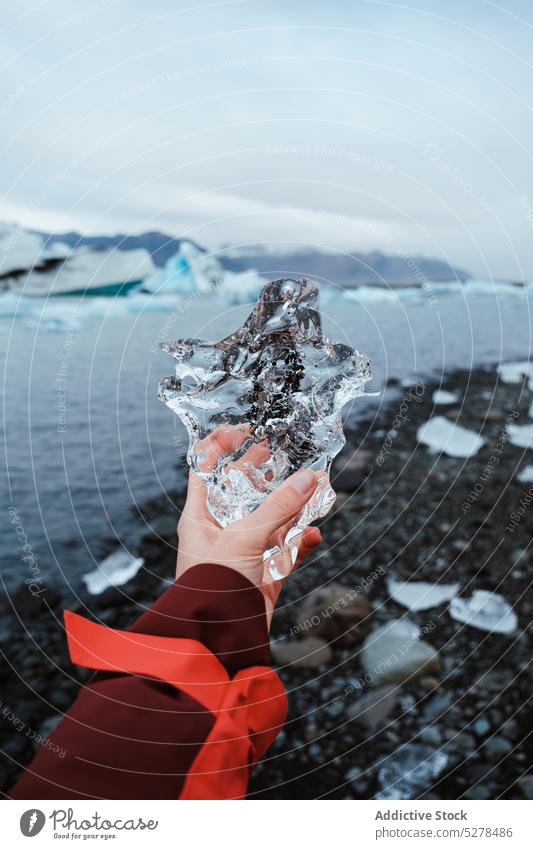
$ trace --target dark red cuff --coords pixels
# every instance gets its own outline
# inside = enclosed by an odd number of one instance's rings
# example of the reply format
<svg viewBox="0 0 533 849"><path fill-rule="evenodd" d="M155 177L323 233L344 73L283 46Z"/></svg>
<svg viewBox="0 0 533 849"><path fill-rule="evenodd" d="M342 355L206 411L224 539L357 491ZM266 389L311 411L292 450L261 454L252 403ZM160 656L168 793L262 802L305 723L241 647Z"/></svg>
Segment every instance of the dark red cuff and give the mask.
<svg viewBox="0 0 533 849"><path fill-rule="evenodd" d="M222 662L231 678L240 670L253 666L267 666L271 664L270 657L269 640L264 599L259 589L237 571L219 564L198 564L188 570L160 596L153 606L134 623L129 630L140 633L162 636L194 639L206 646Z"/></svg>

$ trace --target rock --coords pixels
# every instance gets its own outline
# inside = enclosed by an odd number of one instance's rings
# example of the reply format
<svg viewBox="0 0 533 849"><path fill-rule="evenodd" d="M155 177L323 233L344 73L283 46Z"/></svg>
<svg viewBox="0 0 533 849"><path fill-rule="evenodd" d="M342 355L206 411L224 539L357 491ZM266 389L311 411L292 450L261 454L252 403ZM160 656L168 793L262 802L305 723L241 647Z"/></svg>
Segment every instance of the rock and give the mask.
<svg viewBox="0 0 533 849"><path fill-rule="evenodd" d="M61 595L55 589L44 584L27 585L23 583L13 595L11 601L14 609L16 613L23 621L44 615L48 612L48 608L55 608L61 605L62 601Z"/></svg>
<svg viewBox="0 0 533 849"><path fill-rule="evenodd" d="M304 738L307 742L311 742L321 735L321 731L315 723L312 722L307 724L304 730Z"/></svg>
<svg viewBox="0 0 533 849"><path fill-rule="evenodd" d="M424 676L420 679L419 683L421 687L428 691L431 691L435 689L440 685L440 681L436 677L430 676Z"/></svg>
<svg viewBox="0 0 533 849"><path fill-rule="evenodd" d="M440 746L443 741L443 736L438 726L436 725L430 725L422 730L419 736L420 741L427 744L436 746Z"/></svg>
<svg viewBox="0 0 533 849"><path fill-rule="evenodd" d="M488 739L483 743L482 750L482 754L490 761L498 761L500 760L512 751L513 746L511 742L502 736L495 736Z"/></svg>
<svg viewBox="0 0 533 849"><path fill-rule="evenodd" d="M472 727L474 732L478 737L486 735L490 730L491 726L488 720L484 717L480 717L474 722Z"/></svg>
<svg viewBox="0 0 533 849"><path fill-rule="evenodd" d="M437 719L441 719L451 706L452 702L452 696L448 693L438 693L427 701L424 705L422 711L422 717L425 722L431 722Z"/></svg>
<svg viewBox="0 0 533 849"><path fill-rule="evenodd" d="M271 648L272 657L278 665L283 666L314 669L319 667L331 661L333 654L331 647L322 638L311 636L301 640L281 641L272 643Z"/></svg>
<svg viewBox="0 0 533 849"><path fill-rule="evenodd" d="M466 798L474 800L484 800L491 799L493 795L493 791L488 786L484 785L476 785L476 786L469 788L465 793Z"/></svg>
<svg viewBox="0 0 533 849"><path fill-rule="evenodd" d="M471 686L471 692L476 693L485 691L489 693L500 694L516 681L516 673L509 669L494 669L482 674Z"/></svg>
<svg viewBox="0 0 533 849"><path fill-rule="evenodd" d="M300 608L298 622L293 629L293 633L310 635L323 638L329 642L338 641L339 647L350 647L359 643L369 630L370 618L372 609L367 597L353 589L338 583L332 583L312 591Z"/></svg>
<svg viewBox="0 0 533 849"><path fill-rule="evenodd" d="M397 684L386 684L365 694L349 707L347 713L348 717L357 723L362 725L369 730L373 731L383 725L394 709L398 701L399 696L401 692L401 686Z"/></svg>
<svg viewBox="0 0 533 849"><path fill-rule="evenodd" d="M524 798L529 800L533 800L533 772L528 774L524 775L518 780L518 786Z"/></svg>
<svg viewBox="0 0 533 849"><path fill-rule="evenodd" d="M353 782L357 781L363 773L362 769L356 766L350 769L346 774L346 780Z"/></svg>
<svg viewBox="0 0 533 849"><path fill-rule="evenodd" d="M346 451L336 459L331 471L331 483L335 491L352 493L357 489L369 473L372 464L373 456L372 452L360 449L349 455Z"/></svg>
<svg viewBox="0 0 533 849"><path fill-rule="evenodd" d="M496 770L493 765L486 763L467 763L465 767L465 776L469 784L474 785L493 780L496 774Z"/></svg>
<svg viewBox="0 0 533 849"><path fill-rule="evenodd" d="M477 742L474 736L466 732L461 732L459 733L452 731L449 737L449 746L464 755L471 755L476 749Z"/></svg>
<svg viewBox="0 0 533 849"><path fill-rule="evenodd" d="M418 628L411 620L403 619L389 622L373 631L366 639L362 647L361 660L370 682L373 686L388 682L401 682L425 673L438 671L440 667L440 659L438 651L429 644L419 638Z"/></svg>

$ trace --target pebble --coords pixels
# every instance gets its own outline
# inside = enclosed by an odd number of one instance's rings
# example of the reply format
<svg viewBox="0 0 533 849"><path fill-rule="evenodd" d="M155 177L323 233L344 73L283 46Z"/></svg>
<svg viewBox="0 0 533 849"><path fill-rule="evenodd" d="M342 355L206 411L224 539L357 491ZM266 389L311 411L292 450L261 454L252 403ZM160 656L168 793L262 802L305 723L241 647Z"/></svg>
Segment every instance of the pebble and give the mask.
<svg viewBox="0 0 533 849"><path fill-rule="evenodd" d="M372 608L366 596L357 592L351 587L334 582L311 592L299 610L298 621L293 632L320 637L329 642L336 641L337 647L350 647L359 643L368 632Z"/></svg>
<svg viewBox="0 0 533 849"><path fill-rule="evenodd" d="M332 660L333 654L331 647L322 638L312 636L299 640L272 642L271 653L274 660L278 665L292 667L314 669L328 663Z"/></svg>
<svg viewBox="0 0 533 849"><path fill-rule="evenodd" d="M487 734L490 730L491 726L488 720L483 717L481 717L475 721L472 726L473 730L477 736L482 736Z"/></svg>
<svg viewBox="0 0 533 849"><path fill-rule="evenodd" d="M393 711L397 704L401 691L400 685L396 684L386 684L363 695L352 704L348 710L348 715L352 720L370 730L373 731L382 726Z"/></svg>
<svg viewBox="0 0 533 849"><path fill-rule="evenodd" d="M513 746L511 742L502 736L496 736L490 738L485 741L482 747L482 753L491 761L498 761L510 752L512 751Z"/></svg>
<svg viewBox="0 0 533 849"><path fill-rule="evenodd" d="M371 678L373 686L389 682L401 682L425 673L438 671L440 667L439 652L428 643L419 638L418 627L410 620L403 618L399 620L392 620L371 632L363 644L361 655L361 661L366 672Z"/></svg>
<svg viewBox="0 0 533 849"><path fill-rule="evenodd" d="M443 736L438 726L434 725L430 725L422 730L419 736L420 741L429 744L433 745L438 746L443 742Z"/></svg>
<svg viewBox="0 0 533 849"><path fill-rule="evenodd" d="M518 780L518 785L525 799L533 800L533 772L528 774L524 775Z"/></svg>

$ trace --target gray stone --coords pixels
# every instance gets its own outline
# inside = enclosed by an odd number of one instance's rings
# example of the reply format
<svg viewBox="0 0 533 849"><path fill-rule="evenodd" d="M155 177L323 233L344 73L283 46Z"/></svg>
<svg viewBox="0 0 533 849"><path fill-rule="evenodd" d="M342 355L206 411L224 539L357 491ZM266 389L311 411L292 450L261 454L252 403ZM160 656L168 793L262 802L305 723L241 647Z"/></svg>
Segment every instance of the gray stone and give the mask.
<svg viewBox="0 0 533 849"><path fill-rule="evenodd" d="M439 746L442 742L442 734L438 726L434 725L430 725L422 730L419 736L420 741L432 745Z"/></svg>
<svg viewBox="0 0 533 849"><path fill-rule="evenodd" d="M528 774L524 775L518 780L518 785L525 799L533 800L533 772Z"/></svg>
<svg viewBox="0 0 533 849"><path fill-rule="evenodd" d="M274 660L278 665L283 666L314 669L330 662L333 656L332 648L323 640L317 637L310 637L300 640L274 642L271 646L271 653Z"/></svg>
<svg viewBox="0 0 533 849"><path fill-rule="evenodd" d="M393 711L397 703L401 690L401 686L397 684L385 684L362 696L348 709L348 716L359 724L372 731L382 726Z"/></svg>
<svg viewBox="0 0 533 849"><path fill-rule="evenodd" d="M370 682L374 686L389 682L401 682L425 673L438 671L440 667L439 652L419 637L418 627L410 620L404 619L391 621L372 631L363 644L361 655L361 660Z"/></svg>
<svg viewBox="0 0 533 849"><path fill-rule="evenodd" d="M494 736L485 741L482 747L482 754L491 761L498 761L510 752L513 747L511 742L502 736Z"/></svg>
<svg viewBox="0 0 533 849"><path fill-rule="evenodd" d="M486 800L492 798L493 794L491 790L488 786L484 785L477 785L470 788L465 792L465 796L470 799L475 800Z"/></svg>
<svg viewBox="0 0 533 849"><path fill-rule="evenodd" d="M359 643L368 632L370 624L371 606L366 596L361 593L356 592L354 588L335 582L312 591L301 606L294 632L308 636L317 636L329 641L336 641L336 645L343 647L351 647Z"/></svg>
<svg viewBox="0 0 533 849"><path fill-rule="evenodd" d="M484 717L480 717L474 722L472 727L474 732L478 736L482 736L487 734L490 730L491 726L488 720Z"/></svg>
<svg viewBox="0 0 533 849"><path fill-rule="evenodd" d="M447 693L439 693L432 697L424 706L422 710L422 718L426 721L432 721L436 719L440 719L447 712L451 705L452 701L451 695Z"/></svg>

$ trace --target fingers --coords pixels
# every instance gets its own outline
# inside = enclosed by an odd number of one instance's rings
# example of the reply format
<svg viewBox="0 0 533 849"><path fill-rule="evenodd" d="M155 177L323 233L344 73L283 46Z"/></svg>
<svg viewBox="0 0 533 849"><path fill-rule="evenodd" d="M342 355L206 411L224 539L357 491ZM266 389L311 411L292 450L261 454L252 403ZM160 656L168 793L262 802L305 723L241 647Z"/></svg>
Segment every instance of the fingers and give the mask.
<svg viewBox="0 0 533 849"><path fill-rule="evenodd" d="M297 560L295 565L297 566L322 543L322 536L318 527L309 527L304 530L299 548Z"/></svg>
<svg viewBox="0 0 533 849"><path fill-rule="evenodd" d="M249 426L243 425L241 426L231 426L219 427L207 437L199 442L197 448L198 460L200 469L204 472L208 472L216 466L217 462L220 457L235 451L250 437L250 430Z"/></svg>
<svg viewBox="0 0 533 849"><path fill-rule="evenodd" d="M273 491L257 509L251 515L240 521L242 529L253 531L264 544L271 535L281 528L287 521L301 510L312 495L317 485L317 478L314 472L306 469L293 475L277 489Z"/></svg>

